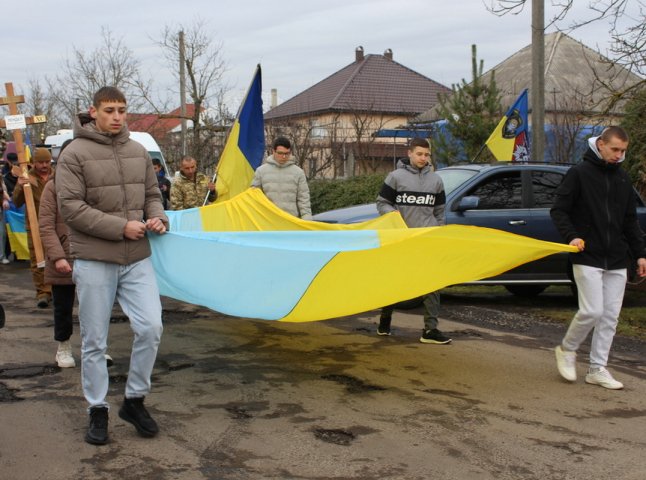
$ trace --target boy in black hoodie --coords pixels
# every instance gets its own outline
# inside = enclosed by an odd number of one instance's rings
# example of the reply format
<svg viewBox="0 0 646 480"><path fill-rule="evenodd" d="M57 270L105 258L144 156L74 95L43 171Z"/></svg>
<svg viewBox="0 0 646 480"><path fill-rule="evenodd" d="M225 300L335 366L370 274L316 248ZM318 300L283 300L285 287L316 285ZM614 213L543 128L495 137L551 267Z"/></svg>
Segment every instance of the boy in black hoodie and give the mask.
<svg viewBox="0 0 646 480"><path fill-rule="evenodd" d="M585 379L586 383L598 385L610 389L621 389L624 385L612 377L606 367L622 304L630 259L637 259L637 275L646 276L646 261L642 233L637 219L635 195L628 174L619 164L624 160L629 138L622 128L614 126L605 129L600 136L588 139L589 147L580 163L570 169L556 192L556 199L550 213L555 224L565 241L579 249L578 253L570 254L574 277L578 290L579 309L574 317L562 342L555 350L558 370L562 377L571 382L576 381L576 352L589 333L593 330L589 360L590 367Z"/></svg>

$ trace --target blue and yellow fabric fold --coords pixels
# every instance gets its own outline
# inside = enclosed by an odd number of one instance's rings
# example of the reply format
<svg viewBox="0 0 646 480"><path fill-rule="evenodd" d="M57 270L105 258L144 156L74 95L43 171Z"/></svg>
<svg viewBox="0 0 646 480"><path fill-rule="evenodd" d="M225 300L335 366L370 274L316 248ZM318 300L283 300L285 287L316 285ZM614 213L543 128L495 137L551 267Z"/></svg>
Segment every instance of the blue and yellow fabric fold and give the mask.
<svg viewBox="0 0 646 480"><path fill-rule="evenodd" d="M230 201L185 211L169 212L171 232L162 236L150 235L154 263L161 294L234 316L294 322L321 320L358 313L411 298L451 285L493 276L524 263L555 253L574 250L567 245L545 242L492 229L453 225L441 227L408 229L397 212L356 225L336 225L302 220L291 216L276 207L257 189L249 189Z"/></svg>
<svg viewBox="0 0 646 480"><path fill-rule="evenodd" d="M7 236L10 243L10 250L15 253L16 260L28 260L30 257L29 252L27 232L25 223L26 219L24 206L19 208L18 208L10 201L10 208L4 212L5 216Z"/></svg>
<svg viewBox="0 0 646 480"><path fill-rule="evenodd" d="M249 187L253 178L255 170L261 165L263 159L265 146L264 131L264 121L262 107L262 91L261 68L258 64L250 86L240 108L230 132L217 167L216 188L218 195L216 203L229 200Z"/></svg>

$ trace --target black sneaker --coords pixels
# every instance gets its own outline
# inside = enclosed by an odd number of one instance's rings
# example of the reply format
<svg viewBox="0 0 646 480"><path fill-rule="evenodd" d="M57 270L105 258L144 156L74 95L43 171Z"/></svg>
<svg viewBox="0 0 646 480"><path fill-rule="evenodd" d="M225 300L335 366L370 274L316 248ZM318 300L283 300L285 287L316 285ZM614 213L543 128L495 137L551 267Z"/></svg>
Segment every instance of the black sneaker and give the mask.
<svg viewBox="0 0 646 480"><path fill-rule="evenodd" d="M391 327L390 329L391 321L391 317L382 315L381 314L379 324L377 328L377 334L381 336L390 336L391 334Z"/></svg>
<svg viewBox="0 0 646 480"><path fill-rule="evenodd" d="M91 407L89 414L90 420L88 429L85 436L85 442L95 445L105 445L108 441L108 407Z"/></svg>
<svg viewBox="0 0 646 480"><path fill-rule="evenodd" d="M49 297L42 296L37 298L37 307L43 309L48 307L50 303L50 301Z"/></svg>
<svg viewBox="0 0 646 480"><path fill-rule="evenodd" d="M153 437L158 433L159 429L157 424L147 411L143 404L145 396L131 399L125 398L122 406L119 411L119 416L124 420L134 425L138 433L143 437Z"/></svg>
<svg viewBox="0 0 646 480"><path fill-rule="evenodd" d="M446 336L441 332L437 328L432 330L424 330L422 335L420 338L420 342L430 344L446 344L451 343L452 339Z"/></svg>

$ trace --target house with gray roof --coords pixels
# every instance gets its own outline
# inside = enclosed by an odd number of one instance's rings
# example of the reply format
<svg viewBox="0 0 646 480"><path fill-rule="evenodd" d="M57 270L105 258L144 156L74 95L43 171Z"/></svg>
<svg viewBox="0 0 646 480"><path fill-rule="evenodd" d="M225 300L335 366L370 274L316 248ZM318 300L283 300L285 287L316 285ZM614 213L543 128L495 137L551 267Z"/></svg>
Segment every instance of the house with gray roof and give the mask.
<svg viewBox="0 0 646 480"><path fill-rule="evenodd" d="M364 55L363 47L356 47L354 61L333 74L281 104L270 109L264 116L268 139L280 133L294 139L294 152L309 176L337 176L352 175L356 173L380 171L391 167L390 162L384 162L384 158L390 160L394 154L401 155L405 150L406 139L383 139L373 135L379 130L399 127L437 103L439 94L450 93L449 88L395 61L392 50L388 49L382 55L370 54Z"/></svg>
<svg viewBox="0 0 646 480"><path fill-rule="evenodd" d="M624 103L620 101L609 109L609 98L613 91L621 91L641 81L640 77L612 62L598 52L562 32L556 32L545 35L545 118L546 124L557 115L573 114L587 118L591 122L607 121L622 114ZM486 85L494 73L497 86L501 93L501 103L504 110L513 104L517 97L525 88L529 88L531 119L531 100L532 50L531 43L485 73L482 80ZM426 122L438 120L437 109L431 108L416 118L415 122Z"/></svg>

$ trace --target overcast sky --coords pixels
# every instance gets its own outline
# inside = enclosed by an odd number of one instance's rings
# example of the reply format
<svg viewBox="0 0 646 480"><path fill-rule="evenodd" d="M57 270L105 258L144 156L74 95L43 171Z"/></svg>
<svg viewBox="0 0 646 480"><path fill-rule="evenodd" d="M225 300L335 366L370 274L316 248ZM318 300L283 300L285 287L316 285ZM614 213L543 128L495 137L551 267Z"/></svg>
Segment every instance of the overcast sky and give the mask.
<svg viewBox="0 0 646 480"><path fill-rule="evenodd" d="M231 87L231 107L234 112L250 81L256 64L261 63L263 70L263 97L268 108L271 88L276 88L281 103L354 61L354 49L361 44L366 54L381 54L388 48L393 50L394 60L446 86L471 78L471 44L478 45L478 57L484 61L486 71L531 43L531 0L522 14L499 17L489 13L482 0L333 0L318 1L298 0L182 0L114 0L110 2L95 2L84 0L24 0L13 2L13 21L4 18L0 37L2 41L2 66L0 76L1 83L12 82L17 93L24 93L29 80L45 76L52 78L61 71L61 65L71 54L73 46L90 53L101 44L101 27L106 27L130 49L161 87L171 80L155 40L160 38L163 27L191 26L198 19L205 21L215 43L221 43L228 68L225 79ZM607 24L598 23L570 34L576 39L605 53L610 46ZM568 19L580 18L586 14L589 0L576 0L576 10ZM546 4L546 22L554 10Z"/></svg>

